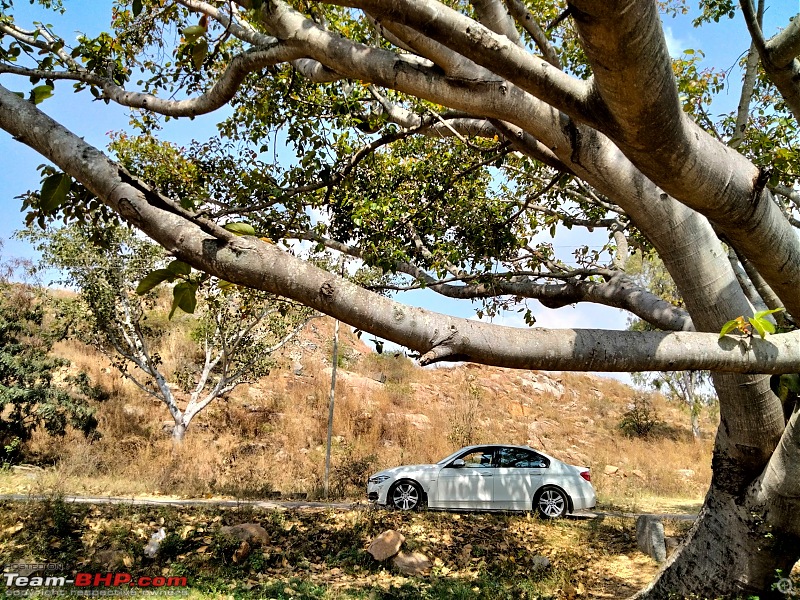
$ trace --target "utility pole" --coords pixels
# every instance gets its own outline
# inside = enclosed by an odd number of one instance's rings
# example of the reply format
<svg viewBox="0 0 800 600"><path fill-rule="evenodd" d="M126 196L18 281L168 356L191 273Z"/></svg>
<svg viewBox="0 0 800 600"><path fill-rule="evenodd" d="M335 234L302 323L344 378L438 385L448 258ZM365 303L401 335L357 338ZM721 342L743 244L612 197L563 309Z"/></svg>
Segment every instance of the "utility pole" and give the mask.
<svg viewBox="0 0 800 600"><path fill-rule="evenodd" d="M326 452L324 479L324 496L327 501L329 495L329 483L332 435L335 399L335 386L338 362L338 348L339 326L339 320L336 318L334 326L333 353L332 358L332 370L329 400L329 409L327 435ZM341 259L340 266L340 274L343 278L344 272L344 258Z"/></svg>

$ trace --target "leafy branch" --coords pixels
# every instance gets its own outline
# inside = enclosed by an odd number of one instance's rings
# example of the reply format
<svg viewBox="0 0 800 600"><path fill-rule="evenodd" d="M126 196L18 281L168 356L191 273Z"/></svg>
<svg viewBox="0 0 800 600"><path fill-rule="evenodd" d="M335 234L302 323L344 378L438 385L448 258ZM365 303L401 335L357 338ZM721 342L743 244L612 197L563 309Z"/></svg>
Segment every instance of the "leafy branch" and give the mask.
<svg viewBox="0 0 800 600"><path fill-rule="evenodd" d="M742 315L725 323L720 332L720 338L736 330L742 334L751 337L757 332L763 340L767 334L774 334L776 330L775 324L767 318L768 315L784 311L784 307L775 309L765 310L756 312L753 317L746 318Z"/></svg>

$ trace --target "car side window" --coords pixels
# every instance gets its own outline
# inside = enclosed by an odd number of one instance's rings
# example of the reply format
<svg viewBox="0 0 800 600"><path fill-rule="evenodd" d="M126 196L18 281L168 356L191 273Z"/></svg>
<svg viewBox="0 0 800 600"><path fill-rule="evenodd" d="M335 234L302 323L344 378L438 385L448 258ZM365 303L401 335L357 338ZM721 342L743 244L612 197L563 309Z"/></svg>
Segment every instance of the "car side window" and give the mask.
<svg viewBox="0 0 800 600"><path fill-rule="evenodd" d="M491 468L494 466L493 461L493 449L478 449L460 457L465 463L465 468Z"/></svg>
<svg viewBox="0 0 800 600"><path fill-rule="evenodd" d="M546 458L534 452L519 448L502 448L499 452L499 466L502 468L549 468L549 462Z"/></svg>

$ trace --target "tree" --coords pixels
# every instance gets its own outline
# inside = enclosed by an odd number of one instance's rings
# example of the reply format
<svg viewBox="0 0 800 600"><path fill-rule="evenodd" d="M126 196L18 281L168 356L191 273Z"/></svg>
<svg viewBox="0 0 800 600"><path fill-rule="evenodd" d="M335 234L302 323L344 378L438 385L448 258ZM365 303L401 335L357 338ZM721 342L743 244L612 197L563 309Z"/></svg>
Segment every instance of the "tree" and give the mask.
<svg viewBox="0 0 800 600"><path fill-rule="evenodd" d="M676 400L687 406L689 410L692 435L697 439L701 435L699 419L703 405L711 404L715 399L707 394L702 394L702 388L711 385L710 373L706 371L664 371L649 373L632 373L632 381L639 385L646 385L664 393L668 398ZM647 290L674 305L683 305L683 301L670 276L657 256L647 256L637 253L625 263L625 270ZM636 331L652 330L652 328L647 322L640 319L630 319L629 328Z"/></svg>
<svg viewBox="0 0 800 600"><path fill-rule="evenodd" d="M92 345L108 357L120 373L142 390L165 404L174 422L173 441L180 443L193 419L216 399L227 395L239 385L267 375L273 364L272 354L292 340L310 318L311 310L263 292L209 279L201 274L193 274L189 266L179 261L167 262L160 247L138 237L128 228L110 226L92 236L78 224L44 231L28 230L22 234L34 243L42 255L41 268L65 271L66 279L60 282L81 290L77 302L62 303L62 318L77 338ZM161 282L179 280L174 289L170 320L178 309L196 314L188 333L196 344L197 356L180 356L183 366L173 374L164 370L158 344L165 327L153 323L153 313L160 314L154 290ZM175 392L180 389L189 396L182 408Z"/></svg>
<svg viewBox="0 0 800 600"><path fill-rule="evenodd" d="M16 463L22 458L24 444L37 428L43 428L52 435L64 435L69 425L88 436L94 435L97 424L92 407L87 403L88 398L99 399L103 393L91 386L85 373L64 376L62 381L56 382L58 371L69 365L69 361L48 355L54 341L44 325L46 299L41 297L36 287L22 283L11 283L10 278L14 270L14 266L3 261L0 273L0 464Z"/></svg>
<svg viewBox="0 0 800 600"><path fill-rule="evenodd" d="M710 100L727 85L722 73L701 67L697 53L670 58L659 12L689 10L681 0L567 0L345 0L311 4L301 0L139 0L115 6L110 33L71 42L50 27L16 23L10 0L5 0L0 71L26 92L0 91L0 127L62 169L45 177L40 200L25 199L35 218L120 216L195 269L234 283L283 295L421 353L420 363L461 359L516 368L584 370L711 370L722 422L715 441L712 485L687 541L640 596L768 594L777 569L786 572L800 556L800 426L796 409L787 421L767 375L800 372L800 287L796 134L800 92L798 19L772 38L759 21L766 7L741 0L753 38L741 87L739 109L715 121L708 113ZM424 287L448 297L482 301L489 312L535 298L552 307L587 301L623 308L656 327L656 331L514 329L448 316L402 304L303 262L285 242L300 239L343 252L402 277L381 290ZM221 115L218 138L189 149L160 146L191 163L201 177L163 179L156 161L144 161L133 174L38 109L65 81L101 100L137 109L135 120L146 136L160 137L158 117L189 118L230 105ZM675 282L686 307L675 307L636 285L621 267L629 248L654 249ZM608 230L607 251L577 247L574 267L559 261L540 234L564 226ZM784 327L765 339L751 331L718 333L733 318L754 318L753 292L771 309L785 308ZM731 1L702 0L697 26L707 26L737 11ZM270 149L285 139L298 158L290 167L272 159ZM732 249L746 279L741 284L725 247ZM222 227L230 222L247 224L235 232ZM529 323L536 316L522 305Z"/></svg>

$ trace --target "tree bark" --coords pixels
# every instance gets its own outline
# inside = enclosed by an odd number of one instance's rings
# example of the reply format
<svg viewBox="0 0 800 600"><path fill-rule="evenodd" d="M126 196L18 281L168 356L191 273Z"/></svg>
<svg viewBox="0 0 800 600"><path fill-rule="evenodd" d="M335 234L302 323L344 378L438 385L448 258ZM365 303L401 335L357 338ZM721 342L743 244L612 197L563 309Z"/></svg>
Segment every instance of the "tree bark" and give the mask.
<svg viewBox="0 0 800 600"><path fill-rule="evenodd" d="M794 535L783 533L769 526L758 514L751 511L741 498L712 487L707 496L702 510L681 548L670 557L654 581L646 588L633 597L637 600L663 600L669 598L730 598L757 595L762 599L774 597L786 597L774 593L770 588L779 580L778 569L786 576L800 555L800 543Z"/></svg>
<svg viewBox="0 0 800 600"><path fill-rule="evenodd" d="M183 422L175 423L172 433L172 437L173 443L178 446L182 445L188 425Z"/></svg>

